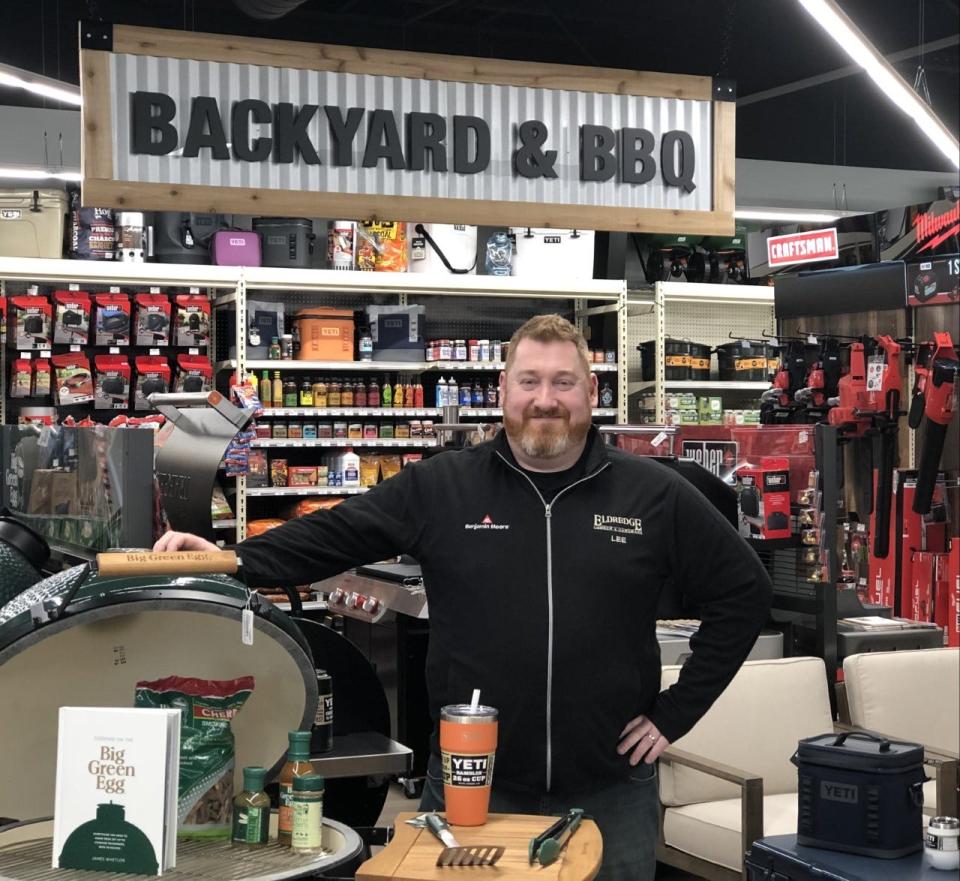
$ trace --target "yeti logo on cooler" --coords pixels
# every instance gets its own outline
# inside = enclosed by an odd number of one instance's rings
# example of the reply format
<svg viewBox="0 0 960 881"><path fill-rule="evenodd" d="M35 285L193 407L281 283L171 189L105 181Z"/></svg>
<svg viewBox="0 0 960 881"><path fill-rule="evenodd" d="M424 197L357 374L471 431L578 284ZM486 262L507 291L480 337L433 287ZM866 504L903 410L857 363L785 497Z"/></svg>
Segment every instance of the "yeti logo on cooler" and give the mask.
<svg viewBox="0 0 960 881"><path fill-rule="evenodd" d="M243 247L245 244L245 239L241 238L229 238L229 245L235 247Z"/></svg>
<svg viewBox="0 0 960 881"><path fill-rule="evenodd" d="M850 804L856 804L858 801L858 787L849 785L826 781L821 781L820 792L821 798L832 801Z"/></svg>

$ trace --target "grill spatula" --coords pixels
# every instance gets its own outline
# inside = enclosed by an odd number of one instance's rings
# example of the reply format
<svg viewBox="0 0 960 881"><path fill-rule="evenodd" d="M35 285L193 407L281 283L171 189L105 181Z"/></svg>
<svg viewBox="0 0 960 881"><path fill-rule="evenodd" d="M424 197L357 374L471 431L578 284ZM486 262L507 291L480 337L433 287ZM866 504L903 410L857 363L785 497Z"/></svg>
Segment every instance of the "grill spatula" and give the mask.
<svg viewBox="0 0 960 881"><path fill-rule="evenodd" d="M424 818L426 825L445 846L438 857L436 865L441 867L454 866L494 866L504 853L504 846L482 845L461 846L450 830L450 826L444 818L435 813L427 813Z"/></svg>

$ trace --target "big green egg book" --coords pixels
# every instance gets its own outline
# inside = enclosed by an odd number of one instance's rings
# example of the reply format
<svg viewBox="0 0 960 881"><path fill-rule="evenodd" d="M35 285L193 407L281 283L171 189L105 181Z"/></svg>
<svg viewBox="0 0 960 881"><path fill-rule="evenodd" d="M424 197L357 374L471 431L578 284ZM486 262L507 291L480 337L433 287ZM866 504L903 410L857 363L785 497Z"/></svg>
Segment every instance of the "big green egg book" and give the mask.
<svg viewBox="0 0 960 881"><path fill-rule="evenodd" d="M179 709L61 707L59 721L52 867L151 875L158 875L176 865L177 791L179 765Z"/></svg>

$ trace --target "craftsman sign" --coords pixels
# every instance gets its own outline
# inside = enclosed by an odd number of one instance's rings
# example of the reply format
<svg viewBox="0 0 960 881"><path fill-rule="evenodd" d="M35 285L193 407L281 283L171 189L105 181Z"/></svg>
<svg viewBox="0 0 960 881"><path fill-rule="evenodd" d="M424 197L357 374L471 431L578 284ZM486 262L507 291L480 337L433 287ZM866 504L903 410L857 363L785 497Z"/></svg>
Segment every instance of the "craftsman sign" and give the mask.
<svg viewBox="0 0 960 881"><path fill-rule="evenodd" d="M371 205L380 218L633 230L657 228L680 232L732 231L733 101L716 99L710 79L354 49L192 34L186 44L172 32L113 27L113 52L84 50L84 200L160 208L216 210L281 215L310 204L309 216L370 218ZM102 77L103 107L93 99L96 76Z"/></svg>
<svg viewBox="0 0 960 881"><path fill-rule="evenodd" d="M767 239L768 264L771 268L789 265L835 260L839 257L838 237L836 228L771 237Z"/></svg>

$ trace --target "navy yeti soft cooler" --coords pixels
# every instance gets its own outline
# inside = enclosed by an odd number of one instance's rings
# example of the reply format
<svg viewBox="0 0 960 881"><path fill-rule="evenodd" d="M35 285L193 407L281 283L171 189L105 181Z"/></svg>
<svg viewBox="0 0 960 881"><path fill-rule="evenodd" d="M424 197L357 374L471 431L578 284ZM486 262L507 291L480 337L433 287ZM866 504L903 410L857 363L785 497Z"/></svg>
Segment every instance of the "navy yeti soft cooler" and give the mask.
<svg viewBox="0 0 960 881"><path fill-rule="evenodd" d="M919 744L892 741L868 732L826 734L801 740L792 760L798 768L798 844L810 847L830 849L886 859L895 859L922 849L923 749Z"/></svg>
<svg viewBox="0 0 960 881"><path fill-rule="evenodd" d="M880 859L807 847L798 844L796 835L768 836L755 841L747 852L744 861L747 881L951 881L956 878L955 873L939 871L931 867L922 851L897 859Z"/></svg>

